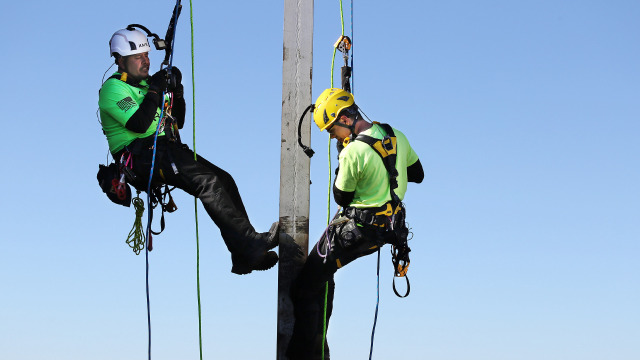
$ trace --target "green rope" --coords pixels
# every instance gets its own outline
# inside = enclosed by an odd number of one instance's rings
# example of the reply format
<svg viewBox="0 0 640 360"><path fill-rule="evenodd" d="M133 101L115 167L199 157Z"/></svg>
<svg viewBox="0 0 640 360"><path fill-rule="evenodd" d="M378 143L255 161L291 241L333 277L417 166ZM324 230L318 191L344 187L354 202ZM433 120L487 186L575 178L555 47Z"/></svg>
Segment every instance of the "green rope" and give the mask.
<svg viewBox="0 0 640 360"><path fill-rule="evenodd" d="M324 308L323 315L323 334L321 354L323 360L325 357L325 349L327 326L327 313L328 291L328 281L325 284ZM327 202L327 226L330 222L331 190L332 186L331 179L332 181L331 156L331 137L329 137L328 148L329 177L328 193ZM333 88L335 58L337 47L334 46L332 58L331 69L331 88ZM341 35L344 36L344 24L343 9L342 0L339 1L340 7L341 29Z"/></svg>
<svg viewBox="0 0 640 360"><path fill-rule="evenodd" d="M334 47L333 51L331 67L331 80L330 82L331 86L329 87L333 88L334 75L334 71L335 57L337 47ZM342 0L339 1L340 7L341 28L341 36L344 36L344 24L343 9Z"/></svg>
<svg viewBox="0 0 640 360"><path fill-rule="evenodd" d="M201 307L200 276L199 236L198 215L197 197L194 197L195 226L196 240L196 250L197 290L198 314L199 346L200 360L204 359L203 358L202 326ZM194 160L197 161L196 144L195 99L195 81L194 58L194 40L193 17L193 10L192 1L190 0L190 15L191 37L191 53L192 97L192 111L193 123L192 127L193 139L193 146Z"/></svg>
<svg viewBox="0 0 640 360"><path fill-rule="evenodd" d="M331 69L331 76L330 87L333 88L334 86L334 70L335 56L337 48L335 46L333 50Z"/></svg>
<svg viewBox="0 0 640 360"><path fill-rule="evenodd" d="M132 201L135 209L136 217L132 228L128 235L126 242L133 250L136 255L139 255L142 250L144 250L144 239L145 237L142 225L142 216L144 212L144 201L140 199L139 194Z"/></svg>

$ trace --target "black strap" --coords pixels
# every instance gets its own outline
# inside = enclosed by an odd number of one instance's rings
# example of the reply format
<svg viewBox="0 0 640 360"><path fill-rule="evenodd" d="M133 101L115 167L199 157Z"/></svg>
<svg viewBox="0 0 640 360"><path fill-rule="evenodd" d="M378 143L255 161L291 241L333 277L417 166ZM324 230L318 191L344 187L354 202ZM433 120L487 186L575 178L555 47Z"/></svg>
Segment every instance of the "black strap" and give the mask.
<svg viewBox="0 0 640 360"><path fill-rule="evenodd" d="M343 215L349 218L356 220L359 224L363 225L367 225L384 226L388 225L388 220L386 216L382 215L375 215L375 213L367 209L361 209L352 207L344 208Z"/></svg>
<svg viewBox="0 0 640 360"><path fill-rule="evenodd" d="M346 65L341 68L341 77L342 89L343 89L348 92L351 93L350 79L352 73L352 69L350 66Z"/></svg>
<svg viewBox="0 0 640 360"><path fill-rule="evenodd" d="M404 277L406 281L407 287L405 295L400 295L396 288L395 282L395 278L398 276L394 276L392 285L394 293L399 297L402 298L404 298L408 296L410 292L410 283L407 275L404 276Z"/></svg>
<svg viewBox="0 0 640 360"><path fill-rule="evenodd" d="M392 208L394 213L391 218L391 225L387 227L387 231L391 230L394 234L392 248L392 262L394 267L393 290L396 295L401 298L407 297L410 292L410 283L406 274L409 264L409 252L411 251L407 243L407 233L402 233L406 228L404 221L406 215L401 201L394 190L398 187L397 178L399 174L396 168L397 152L397 140L391 126L387 124L378 124L386 133L382 140L365 135L359 135L354 139L366 143L380 156L388 173ZM402 295L396 290L395 277L404 277L407 285L406 293ZM398 214L394 211L400 205L402 214ZM397 224L396 216L402 216ZM392 227L402 227L392 229Z"/></svg>
<svg viewBox="0 0 640 360"><path fill-rule="evenodd" d="M394 209L401 201L394 191L398 186L397 178L399 174L396 168L397 150L397 144L395 135L391 126L387 124L377 124L388 134L384 136L383 139L379 139L366 135L358 135L355 140L363 142L367 144L380 156L389 175L390 192ZM382 154L381 150L386 152Z"/></svg>
<svg viewBox="0 0 640 360"><path fill-rule="evenodd" d="M160 222L161 228L159 232L151 230L151 234L158 235L164 231L165 227L165 220L164 215L166 211L170 213L176 211L177 207L170 193L175 187L171 188L170 189L168 185L164 184L164 192L162 189L162 184L152 189L152 206L149 210L151 213L151 219L153 219L153 210L158 204L161 208L161 220Z"/></svg>

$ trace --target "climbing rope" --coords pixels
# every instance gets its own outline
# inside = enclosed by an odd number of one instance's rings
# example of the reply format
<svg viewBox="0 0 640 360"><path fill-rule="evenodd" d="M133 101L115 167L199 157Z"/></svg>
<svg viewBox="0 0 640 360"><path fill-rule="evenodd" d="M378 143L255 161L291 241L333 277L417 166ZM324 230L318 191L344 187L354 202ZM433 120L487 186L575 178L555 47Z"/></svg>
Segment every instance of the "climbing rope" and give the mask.
<svg viewBox="0 0 640 360"><path fill-rule="evenodd" d="M354 53L352 49L351 54L351 64L350 62L351 71L350 77L351 83L351 92L353 95L354 91L354 82L353 71ZM350 14L351 16L350 20L351 30L351 39L353 42L354 34L354 30L353 23L354 25L353 19L354 9L353 4L353 0L351 0L350 9Z"/></svg>
<svg viewBox="0 0 640 360"><path fill-rule="evenodd" d="M351 39L344 36L344 18L342 0L340 0L341 36L334 46L332 58L331 71L331 88L333 88L335 56L338 48L343 54L345 65L342 70L342 79L341 83L344 90L354 93L353 66L354 62L353 51L351 51L349 67L349 50L351 50L354 33L354 11L353 0L350 1L351 29ZM379 308L380 290L379 292L380 274L380 250L378 249L377 271L376 304L373 327L372 328L370 349L369 356L369 360L372 359L373 348ZM328 286L328 281L325 286L325 297L323 321L323 340L322 357L324 360L324 344L326 341L326 325ZM328 154L329 152L329 194L331 190L331 139L329 139Z"/></svg>
<svg viewBox="0 0 640 360"><path fill-rule="evenodd" d="M196 239L196 255L197 287L198 319L199 343L199 349L200 359L203 360L202 331L201 302L200 283L200 276L199 235L198 216L197 197L194 196L195 229ZM193 18L193 9L192 0L189 1L190 7L191 53L192 93L192 114L193 122L192 127L194 160L197 161L196 145L195 98L195 81L194 58L194 41Z"/></svg>
<svg viewBox="0 0 640 360"><path fill-rule="evenodd" d="M331 220L330 215L332 180L331 146L331 137L329 137L328 144L328 158L329 178L328 185L327 208L327 224L328 226ZM326 281L325 286L324 306L323 313L323 329L321 357L323 360L325 357L325 349L327 326L327 313L328 297L329 285ZM331 88L333 88L334 71L335 57L338 46L334 46L332 58L330 79ZM341 27L341 37L339 43L344 37L344 17L342 0L339 0ZM353 0L351 0L351 28L353 33ZM328 237L326 242L330 243L330 239Z"/></svg>
<svg viewBox="0 0 640 360"><path fill-rule="evenodd" d="M380 294L379 290L380 278L379 273L380 275L380 248L378 248L377 253L377 288L376 286L377 291L376 306L375 311L374 322L372 330L371 339L369 358L369 360L373 359L372 358L373 346L374 344L375 330L377 322L378 313L379 307Z"/></svg>
<svg viewBox="0 0 640 360"><path fill-rule="evenodd" d="M149 248L151 240L152 211L148 210L148 217L145 255L146 267L146 295L147 309L148 331L148 359L151 360L151 326L150 303L149 278ZM161 97L163 100L163 105L160 114L157 127L154 136L153 148L147 193L147 201L149 209L151 209L151 188L155 163L157 146L157 140L160 128L164 123L164 118L166 103L164 100L166 92L163 90ZM181 0L176 0L176 4L174 10L172 20L173 27L172 36L170 40L171 50L169 57L169 63L167 67L170 71L172 65L174 49L173 45L175 38L175 28L177 25L178 16L181 5Z"/></svg>

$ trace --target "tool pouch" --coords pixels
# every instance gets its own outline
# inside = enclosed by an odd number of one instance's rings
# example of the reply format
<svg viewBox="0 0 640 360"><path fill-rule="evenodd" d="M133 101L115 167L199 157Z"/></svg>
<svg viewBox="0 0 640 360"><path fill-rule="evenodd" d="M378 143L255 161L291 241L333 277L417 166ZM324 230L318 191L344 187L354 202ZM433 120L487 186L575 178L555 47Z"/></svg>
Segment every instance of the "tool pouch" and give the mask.
<svg viewBox="0 0 640 360"><path fill-rule="evenodd" d="M131 203L131 198L132 198L130 186L126 182L122 183L119 183L120 179L120 172L116 163L112 163L108 166L99 164L99 170L97 174L97 178L99 185L103 191L111 201L117 204L129 207ZM123 188L118 189L119 185Z"/></svg>
<svg viewBox="0 0 640 360"><path fill-rule="evenodd" d="M364 237L362 233L353 218L349 220L341 225L337 233L337 241L342 248L346 250L350 249L359 243Z"/></svg>
<svg viewBox="0 0 640 360"><path fill-rule="evenodd" d="M400 246L406 246L408 239L409 230L406 223L406 211L402 205L402 209L392 216L390 220L388 226L388 230L385 234L385 242L393 245Z"/></svg>

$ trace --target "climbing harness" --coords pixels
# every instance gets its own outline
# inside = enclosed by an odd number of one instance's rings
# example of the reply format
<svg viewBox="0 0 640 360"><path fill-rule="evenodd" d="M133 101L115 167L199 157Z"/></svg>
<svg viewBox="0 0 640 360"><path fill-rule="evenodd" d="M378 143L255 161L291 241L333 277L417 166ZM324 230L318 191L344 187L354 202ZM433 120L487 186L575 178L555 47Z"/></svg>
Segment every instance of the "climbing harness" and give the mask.
<svg viewBox="0 0 640 360"><path fill-rule="evenodd" d="M409 263L409 255L410 249L407 244L409 231L405 223L406 212L403 204L397 195L394 190L398 187L397 179L398 172L395 166L397 155L397 140L392 128L387 124L373 123L383 128L386 134L382 139L378 139L362 134L358 135L353 141L363 141L370 146L381 158L389 176L389 185L391 201L386 204L384 210L376 213L373 217L378 216L385 216L387 220L385 224L387 228L386 234L392 235L384 239L391 244L392 261L394 266L394 275L392 285L393 290L396 296L403 298L409 295L410 289L410 284L407 274ZM379 304L379 280L380 252L378 248L377 271L377 297L375 315L372 330L369 358L371 360L372 356ZM407 288L405 295L400 295L396 288L395 281L396 277L405 277Z"/></svg>
<svg viewBox="0 0 640 360"><path fill-rule="evenodd" d="M161 228L160 231L155 231L151 230L152 235L160 235L164 231L165 227L165 221L164 216L165 212L171 213L177 210L177 207L172 197L170 192L174 190L175 186L170 188L166 183L164 186L160 185L155 187L151 189L151 209L149 210L152 218L153 218L153 214L152 210L160 206L161 210L161 219L160 224ZM152 248L148 249L152 251Z"/></svg>
<svg viewBox="0 0 640 360"><path fill-rule="evenodd" d="M386 241L391 244L391 251L394 268L393 289L396 295L400 297L405 297L409 295L410 289L410 285L407 273L410 262L409 255L410 249L408 245L408 237L409 231L406 225L406 211L402 202L394 191L398 186L397 178L398 172L395 166L397 155L397 140L392 128L387 124L381 124L377 122L373 122L373 124L379 126L384 130L386 134L382 139L378 139L362 134L358 135L354 140L363 142L369 145L381 158L389 176L389 180L391 201L385 205L384 211L374 214L378 216L382 215L387 217L387 232L389 235ZM396 277L405 277L407 288L405 295L400 295L397 290L395 284Z"/></svg>
<svg viewBox="0 0 640 360"><path fill-rule="evenodd" d="M410 249L407 243L409 231L406 225L405 206L394 191L398 186L397 178L398 172L395 166L397 154L397 140L391 126L373 121L373 125L380 126L386 133L382 140L361 134L357 135L354 140L366 143L379 155L389 176L391 202L387 203L382 211L376 212L355 208L348 208L343 210L343 215L357 220L358 224L382 227L387 227L387 241L391 246L392 259L394 270L393 289L397 296L402 297L408 296L410 291L410 285L407 273L410 262L409 255ZM309 157L313 156L314 152L311 148L304 145L301 140L301 125L307 112L313 109L315 105L311 104L304 111L298 123L298 144ZM407 285L406 293L402 296L397 290L395 283L397 277L404 277ZM328 230L332 224L328 224L326 231L329 238ZM335 125L349 127L336 122Z"/></svg>

